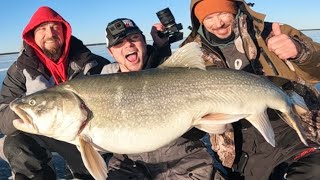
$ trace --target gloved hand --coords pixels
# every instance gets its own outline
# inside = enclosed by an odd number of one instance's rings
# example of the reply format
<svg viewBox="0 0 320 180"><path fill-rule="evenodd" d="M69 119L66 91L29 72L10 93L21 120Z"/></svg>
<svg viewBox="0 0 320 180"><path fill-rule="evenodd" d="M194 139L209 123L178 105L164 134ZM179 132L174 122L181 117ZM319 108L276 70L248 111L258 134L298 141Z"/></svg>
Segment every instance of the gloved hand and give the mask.
<svg viewBox="0 0 320 180"><path fill-rule="evenodd" d="M157 23L153 25L150 33L154 42L154 44L157 48L161 48L166 45L169 41L169 38L167 37L161 37L159 36L159 32L161 32L165 30L165 28L161 23Z"/></svg>
<svg viewBox="0 0 320 180"><path fill-rule="evenodd" d="M28 95L41 90L46 89L55 85L54 79L53 76L48 80L43 76L42 75L38 76L34 79L32 79L31 75L28 73L26 69L25 70L24 68L23 73L26 78L26 95Z"/></svg>
<svg viewBox="0 0 320 180"><path fill-rule="evenodd" d="M311 110L310 112L302 116L301 117L302 123L301 123L306 133L307 138L316 143L320 145L320 110Z"/></svg>

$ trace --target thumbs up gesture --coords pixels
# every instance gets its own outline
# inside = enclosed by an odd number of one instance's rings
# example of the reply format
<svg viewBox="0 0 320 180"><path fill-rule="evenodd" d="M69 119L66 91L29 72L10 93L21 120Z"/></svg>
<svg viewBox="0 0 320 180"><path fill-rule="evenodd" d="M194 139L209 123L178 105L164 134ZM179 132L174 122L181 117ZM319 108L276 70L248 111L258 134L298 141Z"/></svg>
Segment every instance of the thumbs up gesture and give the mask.
<svg viewBox="0 0 320 180"><path fill-rule="evenodd" d="M268 49L273 52L281 59L286 60L290 58L295 58L298 56L299 52L300 44L293 39L291 38L287 35L282 33L280 28L280 24L278 23L273 23L272 26L272 31L271 33L272 35L267 42Z"/></svg>

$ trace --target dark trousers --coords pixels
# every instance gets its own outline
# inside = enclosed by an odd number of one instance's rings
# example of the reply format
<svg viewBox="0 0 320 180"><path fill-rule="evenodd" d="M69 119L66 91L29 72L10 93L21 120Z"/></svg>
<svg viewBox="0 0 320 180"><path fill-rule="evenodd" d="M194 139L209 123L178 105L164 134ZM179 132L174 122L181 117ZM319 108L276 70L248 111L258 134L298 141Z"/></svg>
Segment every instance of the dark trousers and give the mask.
<svg viewBox="0 0 320 180"><path fill-rule="evenodd" d="M145 153L126 155L115 154L110 160L108 164L109 167L108 180L165 180L208 180L213 178L215 171L212 158L204 145L200 140L196 140L192 141L181 137L167 145L154 151Z"/></svg>
<svg viewBox="0 0 320 180"><path fill-rule="evenodd" d="M4 142L4 153L8 160L12 170L16 175L16 179L21 179L54 180L56 179L56 175L53 169L51 158L51 152L56 152L62 156L65 159L67 164L72 172L74 178L85 179L93 179L92 177L85 167L82 161L80 153L75 145L60 141L50 138L42 136L29 134L21 132L17 134L12 136L7 136Z"/></svg>
<svg viewBox="0 0 320 180"><path fill-rule="evenodd" d="M316 180L320 179L320 151L318 150L311 152L308 154L303 154L308 152L308 150L301 153L302 157L296 158L287 162L282 163L276 167L269 179L272 180L285 180L283 179L290 180Z"/></svg>

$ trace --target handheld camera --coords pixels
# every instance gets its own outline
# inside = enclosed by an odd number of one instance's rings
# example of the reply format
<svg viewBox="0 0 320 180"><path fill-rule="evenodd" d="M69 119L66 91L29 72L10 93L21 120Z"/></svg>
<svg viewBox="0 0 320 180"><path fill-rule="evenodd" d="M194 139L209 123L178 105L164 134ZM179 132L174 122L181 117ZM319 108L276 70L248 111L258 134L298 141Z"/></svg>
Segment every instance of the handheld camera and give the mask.
<svg viewBox="0 0 320 180"><path fill-rule="evenodd" d="M183 39L183 32L180 32L183 28L181 23L176 24L175 19L171 12L169 8L166 8L156 13L158 18L165 28L165 30L160 32L159 30L158 34L160 38L167 37L169 37L169 43L172 43Z"/></svg>

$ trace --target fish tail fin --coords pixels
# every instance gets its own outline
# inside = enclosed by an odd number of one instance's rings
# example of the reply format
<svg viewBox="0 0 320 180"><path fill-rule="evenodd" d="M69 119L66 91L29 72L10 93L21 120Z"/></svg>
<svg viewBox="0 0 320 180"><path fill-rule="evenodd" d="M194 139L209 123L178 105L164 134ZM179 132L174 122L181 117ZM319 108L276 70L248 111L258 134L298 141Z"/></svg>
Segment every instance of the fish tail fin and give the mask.
<svg viewBox="0 0 320 180"><path fill-rule="evenodd" d="M289 112L284 112L282 113L284 114L279 116L296 131L301 141L307 146L305 131L304 131L300 122L301 122L301 120L300 116L302 116L308 113L310 111L309 110L302 96L293 91L290 91L286 93L288 93L290 100L291 98L292 105Z"/></svg>
<svg viewBox="0 0 320 180"><path fill-rule="evenodd" d="M293 92L288 93L291 100L292 100L293 108L294 113L295 113L300 116L301 115L305 114L309 112L309 110L303 98L303 97L296 93L297 92L291 91Z"/></svg>
<svg viewBox="0 0 320 180"><path fill-rule="evenodd" d="M301 120L298 115L297 115L293 112L296 112L296 109L293 107L291 112L287 113L282 113L282 115L280 115L284 121L294 129L298 135L301 141L307 146L308 146L306 139L305 131L303 129L301 123L300 125Z"/></svg>
<svg viewBox="0 0 320 180"><path fill-rule="evenodd" d="M189 43L180 48L174 53L163 63L159 66L160 68L171 67L179 67L196 68L205 70L205 64L203 58L202 59L203 52L202 52L199 44L195 42L190 42L192 43Z"/></svg>
<svg viewBox="0 0 320 180"><path fill-rule="evenodd" d="M106 164L104 160L100 154L95 150L91 143L87 142L84 137L80 137L78 138L80 146L81 147L78 147L81 154L82 159L85 165L85 166L93 177L98 180L103 180L107 179L108 175L107 176L108 170Z"/></svg>

